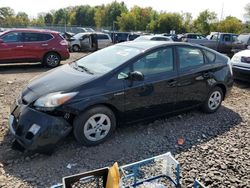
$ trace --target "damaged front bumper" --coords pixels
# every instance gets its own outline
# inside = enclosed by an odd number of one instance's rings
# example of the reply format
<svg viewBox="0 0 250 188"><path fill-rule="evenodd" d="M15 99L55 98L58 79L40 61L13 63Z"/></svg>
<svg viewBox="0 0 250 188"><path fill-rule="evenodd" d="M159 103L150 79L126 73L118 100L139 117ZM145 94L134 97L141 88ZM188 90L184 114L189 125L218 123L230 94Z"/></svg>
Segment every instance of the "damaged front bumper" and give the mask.
<svg viewBox="0 0 250 188"><path fill-rule="evenodd" d="M63 117L53 116L43 112L38 111L26 105L13 104L11 108L11 113L9 119L9 127L10 131L14 136L16 141L23 147L28 150L43 151L49 150L47 148L53 149L58 142L63 138L68 135L72 128L72 127Z"/></svg>

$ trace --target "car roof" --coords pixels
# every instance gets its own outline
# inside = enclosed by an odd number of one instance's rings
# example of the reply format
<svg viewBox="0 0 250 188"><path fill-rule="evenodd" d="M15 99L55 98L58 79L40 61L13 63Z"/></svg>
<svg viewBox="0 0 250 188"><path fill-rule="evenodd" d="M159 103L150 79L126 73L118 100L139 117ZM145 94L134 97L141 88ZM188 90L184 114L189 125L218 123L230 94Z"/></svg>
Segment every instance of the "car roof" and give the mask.
<svg viewBox="0 0 250 188"><path fill-rule="evenodd" d="M142 50L145 51L159 47L178 45L183 45L193 47L203 47L197 44L182 42L165 41L134 41L128 41L130 42L125 42L117 44L115 45L122 46L126 46L134 48L137 48Z"/></svg>
<svg viewBox="0 0 250 188"><path fill-rule="evenodd" d="M57 31L48 30L44 29L30 29L26 28L28 29L24 28L25 29L21 28L23 29L8 29L6 32L6 33L12 31L25 32L29 32L44 33L50 33L59 34L59 32Z"/></svg>
<svg viewBox="0 0 250 188"><path fill-rule="evenodd" d="M169 37L161 35L144 35L137 37L140 38L149 39L149 40L155 37L159 37L163 38L170 39Z"/></svg>

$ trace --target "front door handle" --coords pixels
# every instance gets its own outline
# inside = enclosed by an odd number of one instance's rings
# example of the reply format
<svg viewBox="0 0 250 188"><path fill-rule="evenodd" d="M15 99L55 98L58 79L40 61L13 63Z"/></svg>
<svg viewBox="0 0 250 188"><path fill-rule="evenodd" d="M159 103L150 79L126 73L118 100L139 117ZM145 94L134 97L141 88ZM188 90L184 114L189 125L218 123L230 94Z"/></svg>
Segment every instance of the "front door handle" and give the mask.
<svg viewBox="0 0 250 188"><path fill-rule="evenodd" d="M22 45L19 45L15 47L19 48L22 48L24 46Z"/></svg>
<svg viewBox="0 0 250 188"><path fill-rule="evenodd" d="M202 74L203 78L211 78L211 74L209 72L205 72Z"/></svg>
<svg viewBox="0 0 250 188"><path fill-rule="evenodd" d="M172 87L176 86L177 82L177 81L173 79L167 82L168 87L169 86Z"/></svg>

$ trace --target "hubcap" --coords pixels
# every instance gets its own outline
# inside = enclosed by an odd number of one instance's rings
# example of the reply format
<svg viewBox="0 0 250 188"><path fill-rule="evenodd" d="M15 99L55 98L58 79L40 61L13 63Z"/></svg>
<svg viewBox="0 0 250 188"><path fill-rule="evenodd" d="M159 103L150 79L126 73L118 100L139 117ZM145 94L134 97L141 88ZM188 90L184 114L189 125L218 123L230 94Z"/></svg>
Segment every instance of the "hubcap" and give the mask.
<svg viewBox="0 0 250 188"><path fill-rule="evenodd" d="M59 61L59 58L55 55L52 54L47 57L47 61L48 65L53 66L51 67L56 66L57 66Z"/></svg>
<svg viewBox="0 0 250 188"><path fill-rule="evenodd" d="M221 93L218 91L214 91L210 96L209 100L208 101L208 107L212 110L214 110L218 108L221 102Z"/></svg>
<svg viewBox="0 0 250 188"><path fill-rule="evenodd" d="M79 47L77 46L73 46L73 51L78 52L79 51Z"/></svg>
<svg viewBox="0 0 250 188"><path fill-rule="evenodd" d="M96 114L92 116L86 121L86 122L84 126L84 134L87 139L91 141L98 141L106 137L110 130L111 126L111 121L109 117L107 115L103 114Z"/></svg>

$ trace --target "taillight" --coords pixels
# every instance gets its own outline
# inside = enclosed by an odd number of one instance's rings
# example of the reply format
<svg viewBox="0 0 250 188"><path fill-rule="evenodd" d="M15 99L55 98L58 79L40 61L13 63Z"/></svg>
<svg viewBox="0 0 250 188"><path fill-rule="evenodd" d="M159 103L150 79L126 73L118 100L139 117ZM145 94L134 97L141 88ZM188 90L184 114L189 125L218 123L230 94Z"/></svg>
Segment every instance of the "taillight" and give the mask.
<svg viewBox="0 0 250 188"><path fill-rule="evenodd" d="M241 58L241 62L248 63L250 63L250 57L246 57L242 56Z"/></svg>
<svg viewBox="0 0 250 188"><path fill-rule="evenodd" d="M63 40L59 43L64 46L68 46L68 42L65 40Z"/></svg>

